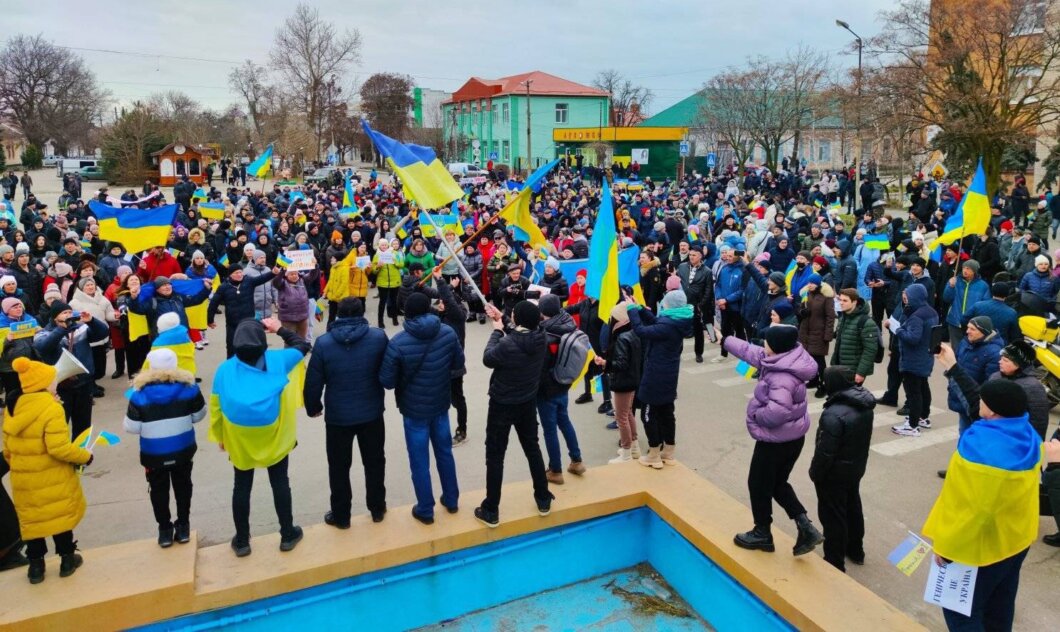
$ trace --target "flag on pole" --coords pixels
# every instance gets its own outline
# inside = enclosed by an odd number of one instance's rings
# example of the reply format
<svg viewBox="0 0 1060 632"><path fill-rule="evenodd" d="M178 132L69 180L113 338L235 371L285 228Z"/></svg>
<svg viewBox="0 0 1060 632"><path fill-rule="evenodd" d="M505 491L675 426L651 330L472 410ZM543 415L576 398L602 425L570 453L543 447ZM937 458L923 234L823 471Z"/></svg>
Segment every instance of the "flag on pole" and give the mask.
<svg viewBox="0 0 1060 632"><path fill-rule="evenodd" d="M795 261L796 260L792 260L787 269L785 273L785 282L790 296L791 289L795 274L797 270L797 265Z"/></svg>
<svg viewBox="0 0 1060 632"><path fill-rule="evenodd" d="M735 369L736 373L742 376L747 380L751 380L756 370L753 366L742 360L737 363Z"/></svg>
<svg viewBox="0 0 1060 632"><path fill-rule="evenodd" d="M278 267L286 269L293 261L287 257L281 252L277 254L276 263Z"/></svg>
<svg viewBox="0 0 1060 632"><path fill-rule="evenodd" d="M598 315L603 322L609 322L611 309L620 301L619 288L618 244L612 196L609 184L605 178L601 194L601 200L594 226L593 238L590 243L589 266L585 289L587 295L598 299ZM529 190L528 186L520 195L526 195Z"/></svg>
<svg viewBox="0 0 1060 632"><path fill-rule="evenodd" d="M922 562L933 549L930 545L914 533L909 532L908 536L886 557L890 563L895 566L907 576L911 576Z"/></svg>
<svg viewBox="0 0 1060 632"><path fill-rule="evenodd" d="M225 205L221 202L200 202L197 207L200 215L203 217L210 219L223 219L224 217Z"/></svg>
<svg viewBox="0 0 1060 632"><path fill-rule="evenodd" d="M266 176L272 167L272 159L274 148L274 144L270 143L265 150L260 156L247 166L247 174L258 178L262 178Z"/></svg>
<svg viewBox="0 0 1060 632"><path fill-rule="evenodd" d="M990 209L987 193L985 173L981 157L976 170L966 194L962 199L956 211L946 222L945 227L941 234L929 245L929 249L934 250L939 245L951 243L971 235L980 235L985 233L990 221Z"/></svg>
<svg viewBox="0 0 1060 632"><path fill-rule="evenodd" d="M433 150L428 147L412 144L403 144L371 128L367 121L362 119L363 129L400 179L411 197L423 209L436 209L444 207L454 200L463 198L464 192L438 158Z"/></svg>

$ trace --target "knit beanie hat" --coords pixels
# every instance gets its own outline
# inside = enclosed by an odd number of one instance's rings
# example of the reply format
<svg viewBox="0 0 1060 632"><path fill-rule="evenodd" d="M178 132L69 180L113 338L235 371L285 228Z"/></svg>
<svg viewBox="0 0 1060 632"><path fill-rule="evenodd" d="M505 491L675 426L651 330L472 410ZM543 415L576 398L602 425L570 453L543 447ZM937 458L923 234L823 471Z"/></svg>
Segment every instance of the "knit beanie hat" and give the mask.
<svg viewBox="0 0 1060 632"><path fill-rule="evenodd" d="M46 288L43 296L44 300L54 299L56 300L61 299L61 294L56 283L50 283Z"/></svg>
<svg viewBox="0 0 1060 632"><path fill-rule="evenodd" d="M560 268L559 262L553 257L548 257L545 262L545 267L550 267L554 270L558 272Z"/></svg>
<svg viewBox="0 0 1060 632"><path fill-rule="evenodd" d="M1049 258L1044 255L1039 255L1035 257L1034 262L1035 266L1044 264L1046 265L1050 265Z"/></svg>
<svg viewBox="0 0 1060 632"><path fill-rule="evenodd" d="M962 267L971 269L974 273L978 275L979 273L980 266L979 262L973 259L969 259L963 262Z"/></svg>
<svg viewBox="0 0 1060 632"><path fill-rule="evenodd" d="M58 315L64 311L73 309L70 306L61 300L57 300L52 303L48 313L49 320L53 321Z"/></svg>
<svg viewBox="0 0 1060 632"><path fill-rule="evenodd" d="M822 283L822 278L819 274L813 273L808 276L806 280L806 284L813 284L819 287Z"/></svg>
<svg viewBox="0 0 1060 632"><path fill-rule="evenodd" d="M513 319L516 325L533 331L539 327L541 312L538 306L529 301L524 300L517 304L513 311Z"/></svg>
<svg viewBox="0 0 1060 632"><path fill-rule="evenodd" d="M407 319L415 318L427 314L430 307L430 298L425 294L421 292L413 292L405 301L404 311Z"/></svg>
<svg viewBox="0 0 1060 632"><path fill-rule="evenodd" d="M771 255L767 252L763 252L755 257L753 261L755 263L767 263L771 260Z"/></svg>
<svg viewBox="0 0 1060 632"><path fill-rule="evenodd" d="M666 293L660 303L662 308L666 310L684 307L687 305L687 297L683 290L677 289Z"/></svg>
<svg viewBox="0 0 1060 632"><path fill-rule="evenodd" d="M158 316L156 323L157 331L160 333L167 331L179 325L180 321L178 314L174 312L168 312Z"/></svg>
<svg viewBox="0 0 1060 632"><path fill-rule="evenodd" d="M542 315L550 318L556 316L561 309L561 302L558 296L548 294L539 298L538 306Z"/></svg>
<svg viewBox="0 0 1060 632"><path fill-rule="evenodd" d="M798 343L798 328L791 325L778 324L774 324L767 329L765 338L767 347L776 354L781 354L790 351L796 347Z"/></svg>
<svg viewBox="0 0 1060 632"><path fill-rule="evenodd" d="M672 275L666 278L665 287L666 292L681 289L681 279L676 275Z"/></svg>
<svg viewBox="0 0 1060 632"><path fill-rule="evenodd" d="M1003 417L1020 417L1028 412L1027 396L1023 388L1013 381L1002 378L988 380L980 389L980 398L991 411Z"/></svg>
<svg viewBox="0 0 1060 632"><path fill-rule="evenodd" d="M995 297L1007 298L1012 293L1012 283L1001 281L995 281L991 286L991 294Z"/></svg>
<svg viewBox="0 0 1060 632"><path fill-rule="evenodd" d="M769 275L768 280L773 282L777 286L782 288L786 288L786 278L784 274L780 272L773 272Z"/></svg>
<svg viewBox="0 0 1060 632"><path fill-rule="evenodd" d="M164 370L177 368L178 364L176 355L171 349L165 348L153 349L145 358L151 369L155 369Z"/></svg>
<svg viewBox="0 0 1060 632"><path fill-rule="evenodd" d="M24 307L20 299L13 297L8 297L0 301L0 310L5 314L6 314L17 305Z"/></svg>
<svg viewBox="0 0 1060 632"><path fill-rule="evenodd" d="M616 304L612 310L610 315L617 325L621 325L629 322L628 310L625 304Z"/></svg>
<svg viewBox="0 0 1060 632"><path fill-rule="evenodd" d="M17 372L23 394L45 390L54 381L56 374L56 369L52 366L23 357L17 357L11 363L12 368Z"/></svg>
<svg viewBox="0 0 1060 632"><path fill-rule="evenodd" d="M95 279L92 277L84 277L79 280L77 285L79 290L84 290L86 286L90 283L95 283ZM4 285L0 281L0 286Z"/></svg>
<svg viewBox="0 0 1060 632"><path fill-rule="evenodd" d="M14 253L14 249L10 245L4 244L0 246L0 256L10 253Z"/></svg>
<svg viewBox="0 0 1060 632"><path fill-rule="evenodd" d="M60 261L56 263L54 267L57 278L62 278L68 276L72 273L73 269L69 264Z"/></svg>
<svg viewBox="0 0 1060 632"><path fill-rule="evenodd" d="M790 301L786 300L781 300L776 302L772 308L772 311L777 313L778 317L782 320L790 316L794 313L794 309Z"/></svg>
<svg viewBox="0 0 1060 632"><path fill-rule="evenodd" d="M587 270L585 269L579 269L576 273L576 277L586 277L587 279Z"/></svg>
<svg viewBox="0 0 1060 632"><path fill-rule="evenodd" d="M994 326L992 320L989 316L981 315L982 316L977 316L970 319L969 324L974 327L986 336L990 336L994 331Z"/></svg>
<svg viewBox="0 0 1060 632"><path fill-rule="evenodd" d="M205 255L204 255L203 251L196 249L192 254L192 259L202 258L205 259Z"/></svg>
<svg viewBox="0 0 1060 632"><path fill-rule="evenodd" d="M6 274L1 276L0 277L0 287L6 286L10 283L18 283L15 277L11 275Z"/></svg>
<svg viewBox="0 0 1060 632"><path fill-rule="evenodd" d="M171 285L171 281L168 277L164 276L157 276L153 281L155 288L158 289L166 285Z"/></svg>
<svg viewBox="0 0 1060 632"><path fill-rule="evenodd" d="M30 245L26 242L19 242L15 248L15 254L26 254L30 253Z"/></svg>

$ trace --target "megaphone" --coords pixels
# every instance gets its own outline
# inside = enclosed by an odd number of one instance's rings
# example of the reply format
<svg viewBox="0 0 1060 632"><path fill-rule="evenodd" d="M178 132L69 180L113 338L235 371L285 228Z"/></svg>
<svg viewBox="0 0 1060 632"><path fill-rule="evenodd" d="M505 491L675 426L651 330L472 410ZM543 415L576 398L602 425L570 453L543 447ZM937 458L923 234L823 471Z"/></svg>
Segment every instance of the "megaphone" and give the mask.
<svg viewBox="0 0 1060 632"><path fill-rule="evenodd" d="M60 357L55 365L56 372L55 383L58 384L68 379L79 375L88 373L87 369L71 352L66 349L62 349Z"/></svg>

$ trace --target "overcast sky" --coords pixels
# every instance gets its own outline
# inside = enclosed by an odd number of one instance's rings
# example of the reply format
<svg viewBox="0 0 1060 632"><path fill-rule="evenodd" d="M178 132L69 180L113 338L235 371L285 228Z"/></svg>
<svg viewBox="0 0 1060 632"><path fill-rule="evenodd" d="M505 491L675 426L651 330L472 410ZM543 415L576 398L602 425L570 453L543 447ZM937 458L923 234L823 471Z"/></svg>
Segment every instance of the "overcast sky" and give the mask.
<svg viewBox="0 0 1060 632"><path fill-rule="evenodd" d="M713 74L752 55L779 56L803 43L827 52L837 65L856 66L856 55L842 53L853 36L834 25L836 17L845 20L865 39L879 31L878 12L895 6L895 0L825 0L683 1L671 0L591 2L587 0L538 0L452 3L427 0L383 0L378 2L318 0L312 4L339 28L357 28L362 35L361 61L350 71L349 88L376 71L411 74L420 87L454 91L470 76L493 78L538 69L587 84L600 69L614 68L653 90L656 98L650 110L653 114L693 93ZM152 0L99 0L91 2L14 2L5 8L3 35L40 34L57 44L84 49L105 49L116 52L77 50L119 105L165 90L181 90L210 108L221 108L236 100L226 84L229 70L246 58L266 65L277 26L294 10L290 0L156 2Z"/></svg>

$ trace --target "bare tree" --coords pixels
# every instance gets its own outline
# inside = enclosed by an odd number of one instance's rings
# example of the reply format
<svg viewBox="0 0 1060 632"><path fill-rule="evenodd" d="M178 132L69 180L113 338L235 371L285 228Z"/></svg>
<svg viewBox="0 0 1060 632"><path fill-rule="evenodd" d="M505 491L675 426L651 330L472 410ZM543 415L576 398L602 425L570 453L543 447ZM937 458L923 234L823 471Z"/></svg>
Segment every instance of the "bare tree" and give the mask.
<svg viewBox="0 0 1060 632"><path fill-rule="evenodd" d="M592 83L593 86L610 94L611 110L609 114L609 125L617 127L633 126L639 123L653 100L654 96L651 90L642 86L634 85L630 79L626 78L617 70L611 69L599 72Z"/></svg>
<svg viewBox="0 0 1060 632"><path fill-rule="evenodd" d="M338 77L340 82L350 64L358 63L361 44L361 34L355 29L338 32L333 24L321 18L318 10L307 4L299 4L293 13L276 32L273 52L269 55L271 62L290 83L294 92L301 94L306 100L304 107L305 120L311 124L320 119L324 86L331 77ZM321 158L321 136L318 128L315 134L315 158Z"/></svg>
<svg viewBox="0 0 1060 632"><path fill-rule="evenodd" d="M39 36L18 35L11 38L0 53L0 111L11 115L30 144L41 147L50 139L54 139L59 150L64 150L72 142L84 140L100 114L106 95L98 86L94 76L87 68L81 58L70 51L52 44Z"/></svg>
<svg viewBox="0 0 1060 632"><path fill-rule="evenodd" d="M882 33L867 44L876 64L901 68L905 73L887 73L880 77L897 81L884 87L899 101L907 116L922 128L937 126L941 131L933 137L932 146L947 153L947 161L968 166L982 156L990 193L996 191L1000 178L1002 156L1008 147L1060 119L1060 28L1055 19L1045 19L1049 3L1032 0L971 0L945 3L922 0L902 0L894 11L881 13ZM906 86L897 83L903 76L917 78Z"/></svg>
<svg viewBox="0 0 1060 632"><path fill-rule="evenodd" d="M729 147L732 151L737 163L741 166L745 164L753 147L750 132L750 122L742 109L744 98L742 92L742 80L736 72L730 71L713 77L702 92L703 99L696 116L696 126L706 131L707 138L715 138Z"/></svg>
<svg viewBox="0 0 1060 632"><path fill-rule="evenodd" d="M411 77L392 73L376 73L371 76L360 86L360 103L361 111L367 118L372 127L391 137L402 140L407 137L411 119L410 110L414 103L411 93L414 83Z"/></svg>
<svg viewBox="0 0 1060 632"><path fill-rule="evenodd" d="M268 142L262 137L264 130L264 109L269 98L269 92L273 89L264 80L266 72L264 68L255 64L250 60L246 60L243 65L233 69L229 75L229 79L234 91L246 102L247 111L257 142Z"/></svg>

